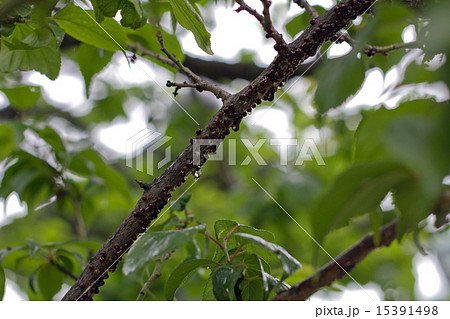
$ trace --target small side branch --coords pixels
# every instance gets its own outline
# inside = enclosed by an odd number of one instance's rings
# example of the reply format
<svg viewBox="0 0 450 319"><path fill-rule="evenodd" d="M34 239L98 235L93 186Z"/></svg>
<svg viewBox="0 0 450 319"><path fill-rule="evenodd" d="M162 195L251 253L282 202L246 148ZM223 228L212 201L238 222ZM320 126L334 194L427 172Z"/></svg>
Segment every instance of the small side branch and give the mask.
<svg viewBox="0 0 450 319"><path fill-rule="evenodd" d="M409 49L418 48L422 48L422 46L416 41L412 42L406 43L397 43L385 46L377 46L367 45L364 51L364 53L368 55L367 56L371 57L378 53L386 55L390 52L395 50L409 48Z"/></svg>
<svg viewBox="0 0 450 319"><path fill-rule="evenodd" d="M394 221L384 226L380 231L381 237L378 244L374 239L374 235L372 234L366 236L359 242L330 262L321 268L313 275L309 277L305 280L289 289L281 292L273 300L305 300L320 289L330 285L335 281L345 276L347 271L348 273L371 252L377 248L384 246L388 246L396 239L396 232L397 222L395 219Z"/></svg>
<svg viewBox="0 0 450 319"><path fill-rule="evenodd" d="M54 260L53 259L49 262L54 266L61 272L76 281L78 278L78 277L74 275L71 271L67 269Z"/></svg>
<svg viewBox="0 0 450 319"><path fill-rule="evenodd" d="M168 253L164 255L164 256L157 260L154 268L153 272L143 286L136 299L138 301L142 301L150 289L151 284L162 275L161 274L160 272L163 262L170 258L171 254L169 253Z"/></svg>
<svg viewBox="0 0 450 319"><path fill-rule="evenodd" d="M401 49L405 49L422 48L422 46L417 40L412 42L406 43L402 42L384 46L377 46L368 44L364 46L363 53L370 57L371 57L377 54L382 54L388 56L389 52ZM354 39L347 33L342 31L337 33L335 37L331 39L337 43L347 42L351 47L358 45L358 41Z"/></svg>
<svg viewBox="0 0 450 319"><path fill-rule="evenodd" d="M267 38L273 38L277 44L275 48L278 52L281 49L287 49L286 43L282 35L274 27L271 20L270 13L270 7L272 3L270 0L261 0L263 7L263 13L262 15L252 8L246 4L244 0L235 0L240 5L235 11L237 12L246 11L257 19L263 27Z"/></svg>
<svg viewBox="0 0 450 319"><path fill-rule="evenodd" d="M157 60L171 67L187 76L195 85L189 87L194 87L202 91L207 91L212 93L218 98L224 101L229 98L231 94L214 83L203 79L197 75L188 68L183 65L176 57L167 50L164 44L161 34L157 34L159 40L161 44L161 49L167 56L145 49L140 43L130 43L126 46L134 52L139 52L143 56L148 56Z"/></svg>
<svg viewBox="0 0 450 319"><path fill-rule="evenodd" d="M173 82L169 80L166 82L166 86L169 87L175 87L173 94L176 97L178 95L178 91L182 88L193 88L197 90L198 92L202 92L203 90L201 85L197 83L189 83L185 81L182 83Z"/></svg>
<svg viewBox="0 0 450 319"><path fill-rule="evenodd" d="M293 2L300 6L302 8L308 13L311 18L311 19L315 19L319 16L318 12L314 9L314 7L309 4L307 0L294 0Z"/></svg>

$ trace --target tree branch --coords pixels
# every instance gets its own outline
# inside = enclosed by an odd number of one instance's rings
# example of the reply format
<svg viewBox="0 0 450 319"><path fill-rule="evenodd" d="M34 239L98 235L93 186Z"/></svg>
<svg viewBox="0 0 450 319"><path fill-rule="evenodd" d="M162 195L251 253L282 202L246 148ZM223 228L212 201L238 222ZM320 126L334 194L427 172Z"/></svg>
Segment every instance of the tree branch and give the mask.
<svg viewBox="0 0 450 319"><path fill-rule="evenodd" d="M270 15L270 11L271 1L269 0L261 0L263 7L263 15L259 14L256 10L247 5L244 0L235 0L239 5L235 12L246 11L252 15L259 21L263 28L266 33L266 38L273 38L276 43L275 49L278 51L281 49L287 49L286 44L284 40L282 35L275 29L272 23Z"/></svg>
<svg viewBox="0 0 450 319"><path fill-rule="evenodd" d="M294 0L293 2L300 6L300 7L305 9L306 12L310 15L311 19L315 19L319 16L318 12L314 9L314 7L309 4L307 0Z"/></svg>
<svg viewBox="0 0 450 319"><path fill-rule="evenodd" d="M415 42L403 43L397 43L385 46L380 46L366 45L364 52L369 57L373 56L378 53L385 54L383 55L388 55L389 52L400 49L411 48L409 49L418 48L422 48L422 45L417 41L413 41Z"/></svg>
<svg viewBox="0 0 450 319"><path fill-rule="evenodd" d="M296 40L287 46L287 50L280 50L271 64L250 84L237 93L224 98L222 107L210 120L208 124L198 133L196 138L191 139L192 143L197 139L213 139L217 141L223 140L230 132L230 127L238 131L240 123L245 116L264 99L269 101L273 100L276 91L295 71L298 65L309 57L314 55L320 46L348 24L352 17L363 14L368 9L372 1L355 2L354 0L342 0L339 5L341 9L337 10L329 10L317 18L317 23L308 27ZM92 258L76 282L66 294L62 300L92 300L94 294L98 292L100 287L108 276L108 271L114 271L118 263L134 242L139 234L143 233L167 203L176 187L181 186L186 180L187 176L195 174L207 160L207 154L216 151L217 145L211 145L200 149L199 162L194 163L194 149L191 143L162 174L151 183L130 214L104 244L102 248Z"/></svg>
<svg viewBox="0 0 450 319"><path fill-rule="evenodd" d="M266 67L259 67L253 63L247 62L230 63L211 60L205 60L187 55L186 54L183 63L186 68L191 70L194 74L208 78L215 81L219 81L238 78L250 81L254 79L266 69ZM320 62L315 61L310 63L306 63L299 66L294 75L310 75L320 64ZM69 49L81 43L69 35L66 34L61 45L61 49ZM133 51L135 50L140 51L137 47L137 44L129 44L128 48ZM158 56L153 56L150 54L144 54L154 58L159 60ZM160 54L159 57L164 57ZM145 51L146 53L150 51Z"/></svg>
<svg viewBox="0 0 450 319"><path fill-rule="evenodd" d="M148 56L158 60L167 65L172 67L187 76L195 84L195 88L200 91L208 91L214 94L218 98L224 101L231 96L231 94L218 86L217 84L205 80L200 77L184 65L178 60L166 49L163 41L160 35L159 40L161 44L162 50L167 56L167 57L152 51L146 49L139 43L134 44L130 43L127 45L129 50L140 53L140 55L144 56Z"/></svg>
<svg viewBox="0 0 450 319"><path fill-rule="evenodd" d="M397 220L394 221L384 226L380 232L380 240L378 244L375 242L373 234L365 236L362 240L340 255L321 268L314 274L303 281L287 290L278 293L274 300L306 300L312 295L320 289L324 287L329 286L335 281L345 276L347 271L349 272L372 251L383 246L389 246L396 237L396 232Z"/></svg>

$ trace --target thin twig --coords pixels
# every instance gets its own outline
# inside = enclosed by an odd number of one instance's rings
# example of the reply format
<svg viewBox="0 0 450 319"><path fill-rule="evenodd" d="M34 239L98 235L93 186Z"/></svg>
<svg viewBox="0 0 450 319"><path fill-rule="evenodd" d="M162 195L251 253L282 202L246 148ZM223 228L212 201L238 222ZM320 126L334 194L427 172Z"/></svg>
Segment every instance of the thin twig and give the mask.
<svg viewBox="0 0 450 319"><path fill-rule="evenodd" d="M64 274L69 276L71 278L76 281L78 278L78 277L74 275L71 271L67 269L55 261L56 260L51 259L50 262L53 266L55 266L58 270Z"/></svg>
<svg viewBox="0 0 450 319"><path fill-rule="evenodd" d="M201 87L202 86L197 83L189 83L185 81L182 83L173 82L169 80L166 82L166 86L169 87L175 87L175 89L173 93L174 97L178 95L178 91L182 88L194 88L200 92L203 91Z"/></svg>
<svg viewBox="0 0 450 319"><path fill-rule="evenodd" d="M316 19L319 15L317 11L315 10L313 6L310 5L307 1L308 0L294 0L293 2L300 6L300 7L305 9L305 11L309 14L312 19Z"/></svg>
<svg viewBox="0 0 450 319"><path fill-rule="evenodd" d="M148 56L158 60L163 63L171 67L187 76L192 82L196 84L195 88L200 91L207 91L212 93L223 101L227 100L231 95L231 94L214 83L203 79L197 75L188 68L183 65L179 60L166 49L163 39L161 34L158 34L158 39L161 45L161 50L165 53L167 57L152 51L146 49L139 43L133 44L129 43L127 48L135 52L138 51L143 56Z"/></svg>
<svg viewBox="0 0 450 319"><path fill-rule="evenodd" d="M199 77L183 66L183 65L174 55L169 52L165 46L162 34L159 30L156 34L156 35L161 47L161 51L164 52L167 57L176 65L178 70L184 74L188 76L193 80L196 81L200 80Z"/></svg>
<svg viewBox="0 0 450 319"><path fill-rule="evenodd" d="M378 53L385 54L383 55L388 55L388 53L395 50L409 48L409 49L418 48L422 48L422 45L417 41L413 41L415 42L403 43L397 43L385 46L379 46L367 45L365 48L364 53L368 55L369 57L373 56Z"/></svg>
<svg viewBox="0 0 450 319"><path fill-rule="evenodd" d="M222 244L210 235L207 233L203 233L204 236L210 239L216 244L218 245L221 250L224 250L225 248Z"/></svg>
<svg viewBox="0 0 450 319"><path fill-rule="evenodd" d="M154 269L148 280L145 283L139 293L136 299L136 301L140 301L144 299L149 290L152 283L161 276L160 272L163 262L170 258L171 255L172 254L168 253L156 261Z"/></svg>
<svg viewBox="0 0 450 319"><path fill-rule="evenodd" d="M279 49L285 49L286 43L282 35L275 28L272 23L270 15L270 11L271 1L269 0L261 0L263 7L263 13L262 15L252 8L246 4L244 0L235 0L240 6L234 11L238 12L242 11L246 11L257 19L263 27L263 28L266 33L266 38L273 38L277 44Z"/></svg>

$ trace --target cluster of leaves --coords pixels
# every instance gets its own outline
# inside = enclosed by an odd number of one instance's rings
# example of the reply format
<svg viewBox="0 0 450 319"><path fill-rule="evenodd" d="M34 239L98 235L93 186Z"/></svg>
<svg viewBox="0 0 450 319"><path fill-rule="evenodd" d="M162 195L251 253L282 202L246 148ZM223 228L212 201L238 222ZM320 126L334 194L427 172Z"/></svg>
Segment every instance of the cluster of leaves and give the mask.
<svg viewBox="0 0 450 319"><path fill-rule="evenodd" d="M99 243L89 242L78 242L74 241L54 243L41 244L31 239L27 239L25 245L13 247L7 247L0 250L0 298L3 298L5 283L5 270L12 271L19 277L16 282L21 283L26 287L27 294L34 300L50 300L59 291L66 278L76 279L76 273L82 271L81 265L84 261L84 255L86 249L93 251L100 247Z"/></svg>
<svg viewBox="0 0 450 319"><path fill-rule="evenodd" d="M215 238L210 235L205 224L200 224L190 227L186 227L192 217L185 207L185 202L172 208L172 215L175 210L186 210L186 221L181 221L174 215L163 224L156 226L161 229L177 227L177 229L154 231L148 232L139 238L128 253L122 270L125 275L136 275L142 273L149 263L157 260L188 243L191 253L173 270L166 282L164 295L167 300L173 300L175 293L182 283L186 281L199 268L207 267L210 271L203 293L203 300L266 300L279 291L290 287L283 281L289 276L299 270L302 265L282 247L271 242L274 238L273 233L245 225L239 224L235 221L226 219L219 220L214 223ZM278 258L282 266L282 273L279 279L271 276L271 268L266 260L273 260L272 254ZM202 234L205 238L204 249L200 249L196 238L196 234ZM209 251L210 241L215 243L216 247L212 258L202 258L212 254Z"/></svg>

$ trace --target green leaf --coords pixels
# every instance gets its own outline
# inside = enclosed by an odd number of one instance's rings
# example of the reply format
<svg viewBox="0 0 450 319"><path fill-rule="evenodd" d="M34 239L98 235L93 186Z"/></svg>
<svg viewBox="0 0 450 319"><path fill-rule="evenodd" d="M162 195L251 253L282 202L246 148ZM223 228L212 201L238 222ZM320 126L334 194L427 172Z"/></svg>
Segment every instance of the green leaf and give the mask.
<svg viewBox="0 0 450 319"><path fill-rule="evenodd" d="M206 229L206 224L196 226L180 230L173 230L157 232L147 232L139 238L131 248L128 254L123 267L123 273L126 275L137 272L147 265L148 262L156 260L165 254L171 251L193 239L196 234Z"/></svg>
<svg viewBox="0 0 450 319"><path fill-rule="evenodd" d="M413 229L417 223L429 214L443 191L442 179L449 173L450 143L449 139L450 133L447 123L449 116L448 106L444 104L438 104L429 100L419 100L403 103L394 110L381 109L367 114L359 126L355 136L355 160L360 162L371 160L386 160L390 159L401 163L411 171L411 178L397 187L394 192L395 203L400 212L400 221L398 229L399 235Z"/></svg>
<svg viewBox="0 0 450 319"><path fill-rule="evenodd" d="M380 54L376 54L375 56L369 57L365 54L362 54L361 58L367 70L375 67L379 68L385 73L391 69L394 65L398 64L405 55L406 49L398 49L390 52L388 55Z"/></svg>
<svg viewBox="0 0 450 319"><path fill-rule="evenodd" d="M0 301L3 300L4 292L5 292L6 282L6 277L5 275L4 270L1 266L0 268Z"/></svg>
<svg viewBox="0 0 450 319"><path fill-rule="evenodd" d="M238 223L233 220L222 219L216 221L214 225L215 235L217 240L223 240L226 236ZM239 228L234 232L248 233L256 236L261 237L268 241L272 241L275 237L273 233L265 230L255 228L251 226L239 224ZM228 240L227 247L229 251L234 249L238 247L239 243L234 236L233 233ZM224 254L222 250L220 250L216 245L216 252L215 250L214 260L219 261L223 258ZM259 247L256 247L256 251L250 251L256 253L261 257L266 258L269 254L263 249Z"/></svg>
<svg viewBox="0 0 450 319"><path fill-rule="evenodd" d="M145 25L147 18L144 13L144 11L140 0L130 0L122 2L122 7L121 16L122 14L121 24L126 27L129 27L133 29L139 28Z"/></svg>
<svg viewBox="0 0 450 319"><path fill-rule="evenodd" d="M355 50L343 57L329 60L322 64L317 71L317 89L315 93L315 100L319 113L324 114L329 110L339 106L348 98L359 90L365 77L365 71L361 62L357 57L357 53Z"/></svg>
<svg viewBox="0 0 450 319"><path fill-rule="evenodd" d="M37 206L48 200L50 196L52 196L56 190L54 178L57 174L57 171L46 162L23 151L17 151L17 161L7 169L1 182L0 195L1 196L6 198L11 192L16 191L19 195L21 199L27 202L28 210L30 213Z"/></svg>
<svg viewBox="0 0 450 319"><path fill-rule="evenodd" d="M380 46L402 42L401 36L405 27L412 23L413 13L407 6L401 3L389 2L380 2L374 8L373 20L368 23L361 32L358 33L356 37L360 42Z"/></svg>
<svg viewBox="0 0 450 319"><path fill-rule="evenodd" d="M126 180L112 165L108 165L100 155L96 151L92 150L86 150L77 154L79 159L87 163L95 168L94 172L96 175L104 180L106 185L111 189L115 189L126 199L130 199L130 191Z"/></svg>
<svg viewBox="0 0 450 319"><path fill-rule="evenodd" d="M401 212L401 216L398 231L400 235L415 228L419 222L427 217L438 202L444 191L442 179L450 173L450 134L447 121L450 113L446 104L440 118L420 117L416 115L405 116L394 121L387 127L386 136L390 137L384 141L389 154L411 168L415 172L413 181L404 184L394 195L395 203ZM437 109L443 106L436 106Z"/></svg>
<svg viewBox="0 0 450 319"><path fill-rule="evenodd" d="M171 12L171 21L173 25L172 15L173 17L173 15L170 4L165 1L151 0L143 3L146 12L147 12L149 16L149 21L151 25L158 25L162 24L160 22L163 15L167 12Z"/></svg>
<svg viewBox="0 0 450 319"><path fill-rule="evenodd" d="M104 17L115 17L120 7L120 2L121 4L122 0L90 0L94 9L95 19L96 17L97 22L101 23L104 21Z"/></svg>
<svg viewBox="0 0 450 319"><path fill-rule="evenodd" d="M263 282L262 279L254 279L250 280L245 280L241 283L242 297L244 301L261 301L266 300L264 295L265 289L263 286Z"/></svg>
<svg viewBox="0 0 450 319"><path fill-rule="evenodd" d="M63 160L65 157L66 153L66 149L64 143L61 138L61 137L56 131L51 128L47 126L44 128L36 131L41 138L47 143L51 146L58 160Z"/></svg>
<svg viewBox="0 0 450 319"><path fill-rule="evenodd" d="M234 236L242 238L241 242L246 243L253 243L258 245L275 254L282 263L283 271L282 280L286 278L301 268L300 262L292 256L282 247L257 236L245 233L236 233Z"/></svg>
<svg viewBox="0 0 450 319"><path fill-rule="evenodd" d="M243 263L247 267L248 271L247 277L251 277L260 276L262 280L258 282L262 284L263 293L261 297L257 299L264 299L268 296L269 290L269 285L267 279L267 274L265 271L264 266L260 258L255 254L245 254ZM254 285L249 284L248 286L242 288L243 294L245 289L249 290L247 293L249 297L245 300L250 300L249 298L254 295L255 292L252 289Z"/></svg>
<svg viewBox="0 0 450 319"><path fill-rule="evenodd" d="M221 219L216 221L214 225L215 235L217 240L225 238L225 237L230 230L234 228L238 223L236 221L232 220L225 219Z"/></svg>
<svg viewBox="0 0 450 319"><path fill-rule="evenodd" d="M235 220L221 219L215 222L214 227L216 239L222 239L238 224ZM252 234L256 236L262 237L267 240L273 240L275 237L273 233L269 231L261 229L256 228L251 226L239 224L239 228L238 231L242 233L247 233Z"/></svg>
<svg viewBox="0 0 450 319"><path fill-rule="evenodd" d="M101 23L104 21L104 17L116 17L117 11L121 10L121 24L126 27L130 27L134 29L141 27L146 23L146 17L140 0L91 0L94 10L95 15L97 22Z"/></svg>
<svg viewBox="0 0 450 319"><path fill-rule="evenodd" d="M29 258L32 259L39 250L40 248L40 244L35 241L31 239L27 239L26 241L29 247Z"/></svg>
<svg viewBox="0 0 450 319"><path fill-rule="evenodd" d="M241 276L244 266L236 268L229 266L220 266L215 269L211 275L212 279L213 291L215 298L220 301L225 301L236 300L234 292L234 288L237 282Z"/></svg>
<svg viewBox="0 0 450 319"><path fill-rule="evenodd" d="M170 212L179 211L184 211L192 195L188 193L182 196L171 206L170 211Z"/></svg>
<svg viewBox="0 0 450 319"><path fill-rule="evenodd" d="M55 267L49 264L44 264L46 265L42 265L37 274L37 278L40 292L46 300L51 300L54 295L60 290L63 282L63 274Z"/></svg>
<svg viewBox="0 0 450 319"><path fill-rule="evenodd" d="M426 26L419 30L417 40L421 43L425 43L425 51L432 54L447 53L447 56L450 49L448 41L450 34L448 26L448 10L450 10L450 4L446 1L442 1L425 9L426 21Z"/></svg>
<svg viewBox="0 0 450 319"><path fill-rule="evenodd" d="M13 106L18 108L24 110L35 104L41 96L41 91L39 86L23 86L21 87L0 89L7 97L10 102Z"/></svg>
<svg viewBox="0 0 450 319"><path fill-rule="evenodd" d="M210 276L207 281L204 288L202 295L202 300L205 301L215 301L217 300L214 295L213 288L212 277Z"/></svg>
<svg viewBox="0 0 450 319"><path fill-rule="evenodd" d="M17 9L14 10L19 16L24 17L25 17L31 14L32 10L32 8L30 4L22 4L24 5L20 5Z"/></svg>
<svg viewBox="0 0 450 319"><path fill-rule="evenodd" d="M113 52L103 50L93 46L83 43L77 47L76 60L79 66L85 81L85 88L86 96L89 97L90 87L91 81L94 75L98 73L103 70L106 65L110 62L113 55Z"/></svg>
<svg viewBox="0 0 450 319"><path fill-rule="evenodd" d="M382 160L390 156L385 148L385 141L387 137L386 132L387 128L394 119L410 114L424 115L433 113L435 103L425 100L420 100L403 103L395 109L389 110L383 107L382 107L375 111L370 111L365 114L355 134L354 147L354 160L358 162L373 161L378 159Z"/></svg>
<svg viewBox="0 0 450 319"><path fill-rule="evenodd" d="M285 26L285 28L289 35L293 38L301 31L307 28L310 24L310 16L305 12L302 13L292 18ZM319 15L323 14L326 10L321 6L316 5L312 7L317 11Z"/></svg>
<svg viewBox="0 0 450 319"><path fill-rule="evenodd" d="M376 209L370 212L370 218L372 229L374 240L374 242L377 246L380 242L381 236L381 232L380 232L383 222L383 213L380 207L377 207Z"/></svg>
<svg viewBox="0 0 450 319"><path fill-rule="evenodd" d="M64 255L57 255L55 259L56 259L56 262L61 265L66 269L73 272L74 266L72 259Z"/></svg>
<svg viewBox="0 0 450 319"><path fill-rule="evenodd" d="M207 31L200 17L195 10L190 2L186 0L168 0L168 1L172 7L175 16L179 24L193 33L196 41L198 45L202 50L208 54L213 55L211 48L210 38L211 36Z"/></svg>
<svg viewBox="0 0 450 319"><path fill-rule="evenodd" d="M4 159L4 158L8 157L15 148L15 141L16 137L14 129L9 125L0 125L0 158Z"/></svg>
<svg viewBox="0 0 450 319"><path fill-rule="evenodd" d="M430 83L439 80L438 76L439 72L429 70L427 65L423 63L418 64L413 61L409 66L408 64L402 83L402 85L406 84L426 82Z"/></svg>
<svg viewBox="0 0 450 319"><path fill-rule="evenodd" d="M166 300L173 300L176 291L179 287L197 268L202 267L206 267L215 263L214 261L207 259L195 259L193 260L185 261L177 266L170 275L166 283L165 288L165 296Z"/></svg>
<svg viewBox="0 0 450 319"><path fill-rule="evenodd" d="M53 33L56 40L56 46L59 48L61 44L64 39L65 35L66 34L64 30L57 25L51 24L49 24L50 27Z"/></svg>
<svg viewBox="0 0 450 319"><path fill-rule="evenodd" d="M318 242L322 242L327 234L331 231L347 225L351 218L367 213L377 208L388 192L407 180L411 177L411 172L399 164L388 162L374 162L354 165L338 176L330 187L322 195L318 197L313 208L312 223L314 230L314 237Z"/></svg>
<svg viewBox="0 0 450 319"><path fill-rule="evenodd" d="M101 25L96 22L91 10L84 10L76 6L68 6L58 12L54 17L55 22L70 35L80 41L96 47L110 51L124 50L126 47L126 35L124 30L113 18L105 18Z"/></svg>
<svg viewBox="0 0 450 319"><path fill-rule="evenodd" d="M21 49L33 49L43 47L50 45L54 37L49 29L30 22L30 23L17 24L12 35L2 40L2 41L8 48L12 50Z"/></svg>
<svg viewBox="0 0 450 319"><path fill-rule="evenodd" d="M389 154L394 158L418 173L424 178L426 188L431 192L436 189L436 185L440 186L443 178L449 174L450 168L450 131L448 128L448 121L449 117L448 105L435 105L435 110L439 108L443 112L437 112L434 117L426 117L418 115L406 115L400 118L393 120L388 126L383 141Z"/></svg>
<svg viewBox="0 0 450 319"><path fill-rule="evenodd" d="M46 75L49 79L54 80L56 79L60 71L61 59L60 53L56 46L56 41L53 37L50 44L46 46L29 49L9 49L6 44L6 39L2 39L1 43L0 58L0 72L10 73L17 71L27 71L34 70Z"/></svg>

